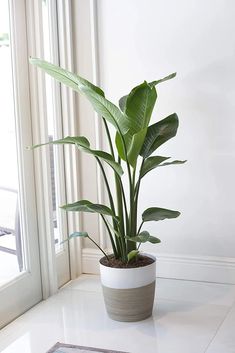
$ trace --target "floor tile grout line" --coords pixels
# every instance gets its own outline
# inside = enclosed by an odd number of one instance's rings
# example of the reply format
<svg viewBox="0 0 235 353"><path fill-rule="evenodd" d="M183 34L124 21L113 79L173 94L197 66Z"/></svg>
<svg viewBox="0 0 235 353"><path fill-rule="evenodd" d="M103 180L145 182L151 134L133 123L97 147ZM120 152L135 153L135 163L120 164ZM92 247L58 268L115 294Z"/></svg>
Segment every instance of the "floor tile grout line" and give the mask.
<svg viewBox="0 0 235 353"><path fill-rule="evenodd" d="M93 290L89 289L73 288L64 288L64 289L58 292L58 293L62 293L62 291L80 291L84 292L85 290L85 292L94 293L98 293L102 294L102 290Z"/></svg>
<svg viewBox="0 0 235 353"><path fill-rule="evenodd" d="M188 282L193 283L191 282L199 283L203 285L204 284L218 285L227 286L235 287L235 283L222 282L210 281L195 280L189 279L179 278L157 277L156 278L156 282L159 278L159 280L166 280ZM88 276L100 277L100 275L98 274L91 274L83 273L76 279L79 279L79 277Z"/></svg>
<svg viewBox="0 0 235 353"><path fill-rule="evenodd" d="M192 282L204 284L206 283L206 284L223 285L227 285L235 287L235 283L223 282L210 281L202 280L191 279L177 278L160 277L156 277L156 280L160 279L167 280L179 281L188 282Z"/></svg>
<svg viewBox="0 0 235 353"><path fill-rule="evenodd" d="M160 279L165 280L181 281L190 282L202 283L203 284L205 283L219 285L228 285L235 286L235 281L234 283L226 282L211 281L207 280L199 280L195 279L181 278L172 277L156 276L156 280ZM85 276L89 277L91 276L96 277L100 277L100 274L97 274L83 273L77 278Z"/></svg>
<svg viewBox="0 0 235 353"><path fill-rule="evenodd" d="M216 337L219 331L227 318L232 310L233 310L234 306L232 305L228 310L224 318L220 324L218 326L215 332L215 333L208 344L204 352L202 353L206 353L208 350L210 346Z"/></svg>
<svg viewBox="0 0 235 353"><path fill-rule="evenodd" d="M61 291L57 292L59 293L65 290L81 291L82 292L86 291L90 293L98 293L102 294L102 287L96 289L76 288L71 287L68 285L66 285L61 288ZM202 284L202 285L206 283L210 284L221 285L223 286L224 285L232 287L234 287L234 285L230 284L224 284L212 282L208 282L194 281L186 280L170 279L172 281L178 281L193 282L197 282ZM178 302L182 300L178 299L172 299L161 296L159 297L156 293L155 300L157 300L157 299L174 302ZM228 305L224 304L217 304L219 303L209 304L211 305L227 307L231 308L235 303L235 299L231 304ZM96 275L82 274L81 277L88 277L89 280L100 276ZM199 303L199 302L192 300L188 300L185 302L190 303ZM163 280L166 278L162 278ZM73 282L74 280L70 281ZM169 279L165 279L168 280L170 280Z"/></svg>
<svg viewBox="0 0 235 353"><path fill-rule="evenodd" d="M184 303L201 305L206 303L201 302L187 300L187 301L179 299L173 299L162 297L158 297L156 294L155 299L156 304L157 302L157 300L174 303L184 302ZM77 288L62 288L64 289L60 291L56 294L62 293L62 291L75 291L93 293L97 293L103 296L102 287L101 290L96 290ZM227 308L229 311L232 305L233 307L233 304L229 305L214 303L215 304L207 303L206 304L211 306L222 307Z"/></svg>

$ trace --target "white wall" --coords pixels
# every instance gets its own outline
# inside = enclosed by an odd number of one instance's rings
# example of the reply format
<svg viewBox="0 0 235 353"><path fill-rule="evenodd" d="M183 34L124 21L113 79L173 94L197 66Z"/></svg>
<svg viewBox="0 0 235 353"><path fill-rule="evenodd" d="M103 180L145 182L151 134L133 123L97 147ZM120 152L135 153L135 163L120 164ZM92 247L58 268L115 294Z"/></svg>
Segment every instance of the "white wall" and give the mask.
<svg viewBox="0 0 235 353"><path fill-rule="evenodd" d="M188 160L186 165L161 168L148 175L143 183L140 199L140 213L149 206L157 206L180 210L182 214L179 219L146 224L145 229L162 239L162 244L144 247L148 251L157 253L158 263L158 275L168 277L235 283L235 185L235 85L235 45L234 41L235 25L234 19L235 2L231 0L99 0L95 1L77 0L73 4L74 28L74 43L76 67L77 72L90 80L94 80L94 50L92 33L93 13L91 4L97 3L98 41L98 55L100 82L108 98L117 103L119 98L143 80L155 80L177 70L177 78L158 86L158 99L152 122L159 120L176 111L180 120L178 135L158 150L157 154ZM91 156L83 156L80 160L81 169L79 173L82 198L98 201L96 165ZM95 118L91 108L84 98L79 98L77 102L78 106L78 134L87 136L95 147L97 134L94 123ZM98 254L90 242L85 242L83 253L83 272L98 272ZM102 242L103 234L98 225L98 218L93 215L82 215L82 228Z"/></svg>
<svg viewBox="0 0 235 353"><path fill-rule="evenodd" d="M235 2L231 0L143 0L98 0L99 54L101 84L108 97L115 102L135 85L144 80L154 80L177 70L177 78L159 86L157 107L153 116L153 122L163 118L173 112L177 112L180 120L178 136L159 149L158 154L188 160L187 165L161 168L147 176L142 186L140 211L150 206L158 206L179 210L183 213L179 219L146 224L146 229L163 240L161 245L146 247L151 251L176 255L230 257L235 257L235 108L235 43L234 39L235 27L234 15L235 11Z"/></svg>

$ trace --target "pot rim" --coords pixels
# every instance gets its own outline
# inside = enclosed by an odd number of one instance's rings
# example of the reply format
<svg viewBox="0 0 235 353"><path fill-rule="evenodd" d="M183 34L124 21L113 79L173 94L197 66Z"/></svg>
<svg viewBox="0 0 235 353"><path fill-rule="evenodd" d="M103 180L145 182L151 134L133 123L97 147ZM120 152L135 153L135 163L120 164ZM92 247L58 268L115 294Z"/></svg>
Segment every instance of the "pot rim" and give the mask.
<svg viewBox="0 0 235 353"><path fill-rule="evenodd" d="M154 262L150 264L143 266L135 267L123 268L119 267L121 268L107 266L101 263L101 260L106 257L104 256L102 256L99 261L100 266L114 270L135 270L146 268L155 264L157 260L156 256L148 253L141 253L141 255L146 256L154 260Z"/></svg>

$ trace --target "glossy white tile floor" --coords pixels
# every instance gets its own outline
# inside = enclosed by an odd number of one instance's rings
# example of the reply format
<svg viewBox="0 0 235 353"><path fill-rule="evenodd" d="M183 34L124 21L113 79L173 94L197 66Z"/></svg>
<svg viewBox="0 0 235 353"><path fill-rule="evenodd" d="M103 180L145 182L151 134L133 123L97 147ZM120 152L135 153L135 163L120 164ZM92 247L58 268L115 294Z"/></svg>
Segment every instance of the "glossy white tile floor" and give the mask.
<svg viewBox="0 0 235 353"><path fill-rule="evenodd" d="M56 295L41 303L0 331L0 351L6 353L45 353L56 341L126 351L134 353L235 353L235 286L185 281L161 279L157 280L156 304L154 310L153 317L138 323L121 323L110 320L105 313L102 295L98 276L83 275L77 280L71 282Z"/></svg>

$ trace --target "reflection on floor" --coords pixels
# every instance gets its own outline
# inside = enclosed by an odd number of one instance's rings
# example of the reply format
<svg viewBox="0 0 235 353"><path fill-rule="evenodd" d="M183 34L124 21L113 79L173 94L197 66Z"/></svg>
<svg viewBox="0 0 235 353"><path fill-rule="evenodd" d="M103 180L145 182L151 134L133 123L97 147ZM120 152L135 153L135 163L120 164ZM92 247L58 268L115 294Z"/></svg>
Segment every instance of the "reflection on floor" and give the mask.
<svg viewBox="0 0 235 353"><path fill-rule="evenodd" d="M5 328L0 333L0 351L4 353L20 352L25 353L44 353L58 341L75 344L127 351L133 353L235 353L235 286L207 283L162 279L158 279L155 305L153 317L138 323L123 323L110 320L105 313L101 289L98 276L83 275L60 290L58 294L39 304Z"/></svg>

